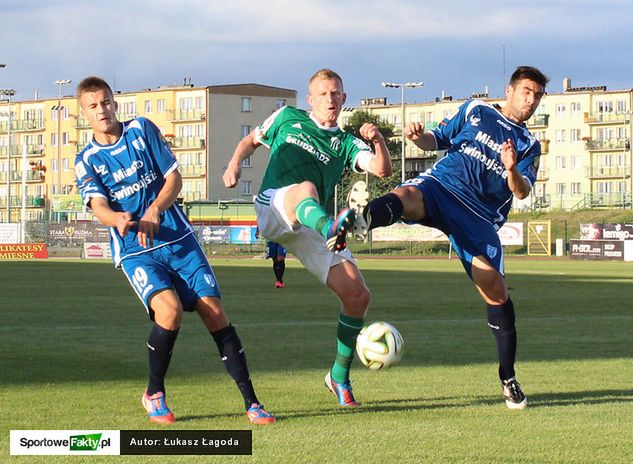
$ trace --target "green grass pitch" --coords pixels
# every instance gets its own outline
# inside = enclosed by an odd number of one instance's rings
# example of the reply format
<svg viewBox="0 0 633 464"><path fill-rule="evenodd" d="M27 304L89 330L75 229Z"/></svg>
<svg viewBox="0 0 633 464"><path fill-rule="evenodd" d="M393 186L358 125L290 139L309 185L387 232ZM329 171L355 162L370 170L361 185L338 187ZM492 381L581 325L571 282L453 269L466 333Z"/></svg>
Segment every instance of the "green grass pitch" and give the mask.
<svg viewBox="0 0 633 464"><path fill-rule="evenodd" d="M177 429L253 429L253 457L51 457L9 456L9 429L152 429L139 400L147 379L146 344L150 323L122 273L109 263L71 261L3 262L0 266L0 462L19 463L196 463L205 462L286 463L441 463L630 463L633 455L631 420L633 413L633 263L514 259L506 260L507 279L516 308L519 342L517 372L530 404L524 412L506 409L497 383L495 342L486 324L485 307L456 259L365 259L358 263L374 296L367 320L385 320L394 324L403 334L406 351L401 364L385 371L371 372L355 361L352 374L355 394L364 406L354 411L341 410L323 384L323 377L333 360L338 301L294 260L289 261L284 290L275 289L270 261L212 259L227 310L243 341L256 390L268 409L278 416L278 424L264 427L250 426L244 415L239 394L219 361L215 345L194 313L185 316L167 380L169 403L177 418Z"/></svg>

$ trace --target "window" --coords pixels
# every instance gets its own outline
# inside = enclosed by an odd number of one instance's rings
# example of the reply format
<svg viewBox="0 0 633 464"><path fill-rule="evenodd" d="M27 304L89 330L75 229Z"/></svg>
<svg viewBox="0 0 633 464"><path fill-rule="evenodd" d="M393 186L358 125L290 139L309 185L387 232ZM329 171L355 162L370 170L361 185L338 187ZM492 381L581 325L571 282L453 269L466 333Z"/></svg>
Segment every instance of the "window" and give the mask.
<svg viewBox="0 0 633 464"><path fill-rule="evenodd" d="M571 129L570 132L570 138L571 142L580 142L581 140L581 130L579 129Z"/></svg>
<svg viewBox="0 0 633 464"><path fill-rule="evenodd" d="M607 194L611 193L612 189L612 184L609 182L598 182L597 185L597 189L599 194Z"/></svg>
<svg viewBox="0 0 633 464"><path fill-rule="evenodd" d="M560 196L564 196L566 193L566 184L564 183L557 183L556 186L557 195Z"/></svg>
<svg viewBox="0 0 633 464"><path fill-rule="evenodd" d="M180 110L188 110L193 109L193 98L189 97L185 97L187 98L180 98L178 102L178 106Z"/></svg>
<svg viewBox="0 0 633 464"><path fill-rule="evenodd" d="M564 104L557 104L556 107L556 113L558 118L564 117L566 112L566 105Z"/></svg>
<svg viewBox="0 0 633 464"><path fill-rule="evenodd" d="M51 134L51 145L53 146L57 146L57 134L58 133L54 132L52 133Z"/></svg>
<svg viewBox="0 0 633 464"><path fill-rule="evenodd" d="M51 169L53 172L57 172L58 170L58 165L56 157L51 160Z"/></svg>
<svg viewBox="0 0 633 464"><path fill-rule="evenodd" d="M556 159L556 169L559 170L565 169L566 165L566 158L563 156L557 156Z"/></svg>
<svg viewBox="0 0 633 464"><path fill-rule="evenodd" d="M201 110L204 108L204 100L202 96L200 96L195 98L195 105L196 109Z"/></svg>
<svg viewBox="0 0 633 464"><path fill-rule="evenodd" d="M68 119L70 117L69 112L69 108L67 107L62 107L62 111L64 120Z"/></svg>
<svg viewBox="0 0 633 464"><path fill-rule="evenodd" d="M566 138L566 132L563 128L563 130L557 130L556 133L556 142L559 143L564 143Z"/></svg>
<svg viewBox="0 0 633 464"><path fill-rule="evenodd" d="M252 166L251 163L251 158L250 156L242 160L241 165L241 167L246 167L248 168Z"/></svg>
<svg viewBox="0 0 633 464"><path fill-rule="evenodd" d="M161 99L157 100L157 112L160 113L164 113L165 111L165 101L164 99Z"/></svg>
<svg viewBox="0 0 633 464"><path fill-rule="evenodd" d="M572 102L570 105L571 114L572 116L576 116L580 114L582 110L581 109L581 103L579 102Z"/></svg>
<svg viewBox="0 0 633 464"><path fill-rule="evenodd" d="M601 102L597 102L596 106L597 112L602 113L612 113L613 111L613 102L611 101L599 101Z"/></svg>
<svg viewBox="0 0 633 464"><path fill-rule="evenodd" d="M570 167L572 170L576 170L580 169L581 157L577 155L575 155L570 157Z"/></svg>
<svg viewBox="0 0 633 464"><path fill-rule="evenodd" d="M64 172L68 172L69 170L69 160L68 158L64 158L62 161L62 169Z"/></svg>
<svg viewBox="0 0 633 464"><path fill-rule="evenodd" d="M284 99L276 99L275 104L275 108L278 109L279 109L286 105L286 100Z"/></svg>
<svg viewBox="0 0 633 464"><path fill-rule="evenodd" d="M63 134L62 132L62 144L64 145L68 145L70 142L70 135L68 132L64 132Z"/></svg>
<svg viewBox="0 0 633 464"><path fill-rule="evenodd" d="M571 185L571 194L575 196L581 195L581 183L579 182L572 182Z"/></svg>
<svg viewBox="0 0 633 464"><path fill-rule="evenodd" d="M244 112L251 112L252 110L252 98L250 97L242 97L242 107L241 111Z"/></svg>
<svg viewBox="0 0 633 464"><path fill-rule="evenodd" d="M147 114L151 114L152 112L152 103L150 100L146 100L144 106L146 115Z"/></svg>
<svg viewBox="0 0 633 464"><path fill-rule="evenodd" d="M252 129L250 125L242 125L241 128L241 137L242 139L249 135L251 133Z"/></svg>
<svg viewBox="0 0 633 464"><path fill-rule="evenodd" d="M57 106L53 106L51 109L51 120L56 121L58 118L58 114L59 112L57 108L58 108Z"/></svg>
<svg viewBox="0 0 633 464"><path fill-rule="evenodd" d="M240 186L241 184L241 195L251 195L251 181L241 181Z"/></svg>
<svg viewBox="0 0 633 464"><path fill-rule="evenodd" d="M627 110L627 104L626 100L617 100L616 103L616 113L625 113Z"/></svg>
<svg viewBox="0 0 633 464"><path fill-rule="evenodd" d="M616 135L619 140L623 140L628 138L627 133L627 128L625 127L619 127L617 128L616 129Z"/></svg>

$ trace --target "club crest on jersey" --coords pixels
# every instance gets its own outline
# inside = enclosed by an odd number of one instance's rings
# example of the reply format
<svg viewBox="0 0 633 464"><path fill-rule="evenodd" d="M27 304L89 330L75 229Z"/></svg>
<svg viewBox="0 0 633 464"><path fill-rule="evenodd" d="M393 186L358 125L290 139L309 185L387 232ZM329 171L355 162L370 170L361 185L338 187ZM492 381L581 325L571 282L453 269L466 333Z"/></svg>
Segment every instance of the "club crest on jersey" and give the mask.
<svg viewBox="0 0 633 464"><path fill-rule="evenodd" d="M340 148L341 142L339 138L335 136L330 139L330 146L333 150L337 151Z"/></svg>
<svg viewBox="0 0 633 464"><path fill-rule="evenodd" d="M477 118L475 115L471 115L470 118L470 123L471 125L477 127L475 126L479 126L478 125L481 120L481 118Z"/></svg>
<svg viewBox="0 0 633 464"><path fill-rule="evenodd" d="M215 282L214 276L211 274L205 274L204 277L205 280L208 285L212 287L215 287L216 283Z"/></svg>
<svg viewBox="0 0 633 464"><path fill-rule="evenodd" d="M145 150L146 146L146 145L142 138L140 137L138 137L138 138L132 141L132 144L135 149L139 151L141 151Z"/></svg>
<svg viewBox="0 0 633 464"><path fill-rule="evenodd" d="M498 251L497 248L490 245L487 245L487 254L489 258L494 259L497 254Z"/></svg>

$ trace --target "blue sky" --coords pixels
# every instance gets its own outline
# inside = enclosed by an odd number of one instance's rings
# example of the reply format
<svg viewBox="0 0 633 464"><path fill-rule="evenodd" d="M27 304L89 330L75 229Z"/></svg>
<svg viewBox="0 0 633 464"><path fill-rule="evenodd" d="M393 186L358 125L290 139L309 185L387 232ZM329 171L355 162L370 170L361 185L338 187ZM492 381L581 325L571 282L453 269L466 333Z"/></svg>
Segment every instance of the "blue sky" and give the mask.
<svg viewBox="0 0 633 464"><path fill-rule="evenodd" d="M407 90L406 101L429 101L444 93L459 98L488 89L491 96L502 96L505 82L517 64L535 65L551 78L549 93L561 92L563 77L572 77L572 85L607 85L609 89L633 88L633 3L627 0L577 1L453 0L438 1L310 0L182 0L134 0L124 1L58 0L54 2L35 0L0 0L0 62L7 66L0 70L0 87L17 89L17 100L32 99L36 89L42 97L57 96L56 79L73 79L73 87L84 76L94 74L104 77L122 91L133 91L181 82L188 76L196 86L253 82L299 90L299 106L304 106L308 79L319 67L331 67L343 76L348 97L347 106L356 106L361 98L386 96L390 102L400 102L400 90L381 88L380 81L406 82L425 81L424 89ZM505 43L505 75L503 47Z"/></svg>

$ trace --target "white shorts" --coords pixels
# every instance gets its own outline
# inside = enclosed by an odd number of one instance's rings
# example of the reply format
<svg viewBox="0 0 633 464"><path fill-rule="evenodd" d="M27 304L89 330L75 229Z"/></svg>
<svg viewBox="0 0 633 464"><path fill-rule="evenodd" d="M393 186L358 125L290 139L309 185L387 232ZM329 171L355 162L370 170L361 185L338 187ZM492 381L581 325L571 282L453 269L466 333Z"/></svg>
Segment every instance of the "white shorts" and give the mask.
<svg viewBox="0 0 633 464"><path fill-rule="evenodd" d="M319 233L312 229L299 224L293 224L287 216L283 207L285 195L292 185L277 189L269 189L259 194L255 202L255 207L260 234L268 240L279 243L300 260L306 269L326 284L330 268L345 261L348 261L357 266L350 251L346 249L336 255L327 248L325 238Z"/></svg>

